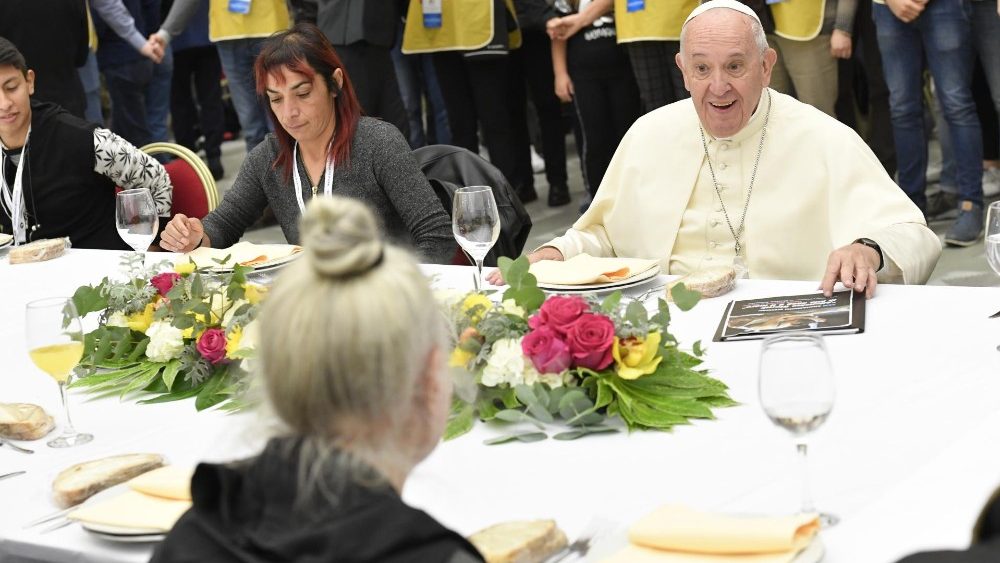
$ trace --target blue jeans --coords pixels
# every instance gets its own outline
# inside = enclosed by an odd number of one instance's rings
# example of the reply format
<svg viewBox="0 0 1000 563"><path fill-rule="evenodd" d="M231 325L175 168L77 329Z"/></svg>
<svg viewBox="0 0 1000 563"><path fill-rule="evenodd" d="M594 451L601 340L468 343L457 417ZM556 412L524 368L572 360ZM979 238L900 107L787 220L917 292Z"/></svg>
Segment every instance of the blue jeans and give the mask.
<svg viewBox="0 0 1000 563"><path fill-rule="evenodd" d="M956 185L960 199L982 207L982 145L981 130L970 88L974 58L971 36L971 8L969 0L935 0L928 3L923 13L913 22L903 23L883 4L873 4L873 13L886 81L890 91L890 109L899 167L899 184L904 191L922 210L926 209L926 197L927 135L924 127L922 97L922 58L926 57L951 137L954 155Z"/></svg>
<svg viewBox="0 0 1000 563"><path fill-rule="evenodd" d="M100 76L96 55L93 51L91 51L84 66L78 68L78 74L84 89L87 106L85 112L85 117L87 121L97 124L102 127L104 126L100 89L101 89Z"/></svg>
<svg viewBox="0 0 1000 563"><path fill-rule="evenodd" d="M168 119L170 114L170 98L173 64L173 58L172 49L166 48L161 64L154 64L152 77L146 91L146 99L147 119L149 127L151 142L169 141Z"/></svg>
<svg viewBox="0 0 1000 563"><path fill-rule="evenodd" d="M396 46L391 51L393 63L399 85L402 101L408 118L410 129L409 142L412 148L417 148L430 144L451 144L452 140L447 117L447 111L437 78L432 58L428 55L403 55L400 49L401 34ZM428 121L425 134L422 97L426 92L428 111Z"/></svg>
<svg viewBox="0 0 1000 563"><path fill-rule="evenodd" d="M266 111L256 93L256 86L253 69L254 62L265 38L248 38L220 41L216 44L223 70L227 78L232 102L242 127L248 152L261 142L269 131L274 130Z"/></svg>
<svg viewBox="0 0 1000 563"><path fill-rule="evenodd" d="M144 146L152 140L147 119L146 92L152 78L154 63L145 57L129 63L102 68L111 100L111 123L113 131L136 147Z"/></svg>
<svg viewBox="0 0 1000 563"><path fill-rule="evenodd" d="M996 3L986 0L973 2L972 34L974 45L984 70L994 106L998 114L1000 114L1000 16L996 9Z"/></svg>

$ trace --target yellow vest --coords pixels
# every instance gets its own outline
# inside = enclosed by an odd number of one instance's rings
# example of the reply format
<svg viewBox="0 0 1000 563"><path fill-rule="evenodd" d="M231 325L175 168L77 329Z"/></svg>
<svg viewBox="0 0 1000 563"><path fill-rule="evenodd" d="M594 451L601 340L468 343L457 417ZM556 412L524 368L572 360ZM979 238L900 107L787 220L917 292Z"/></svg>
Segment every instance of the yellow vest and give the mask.
<svg viewBox="0 0 1000 563"><path fill-rule="evenodd" d="M406 54L425 53L444 51L466 51L479 49L489 44L492 39L495 26L493 20L493 4L491 0L442 0L442 25L438 28L428 28L423 25L423 14L421 0L410 0L407 15L402 44L402 52ZM521 44L521 34L519 28L507 34L510 49L518 49ZM516 14L512 0L503 0L510 14Z"/></svg>
<svg viewBox="0 0 1000 563"><path fill-rule="evenodd" d="M89 6L89 1L85 1L85 6L87 18L88 32L88 48L95 54L98 46L98 39Z"/></svg>
<svg viewBox="0 0 1000 563"><path fill-rule="evenodd" d="M290 27L290 19L285 0L252 0L250 12L246 14L239 14L228 11L228 0L210 0L209 11L209 36L211 41L215 42L225 40L248 38L266 37L276 32L285 30Z"/></svg>
<svg viewBox="0 0 1000 563"><path fill-rule="evenodd" d="M775 33L782 37L794 40L807 41L817 37L822 28L825 11L826 0L785 0L779 3L770 5L775 24Z"/></svg>
<svg viewBox="0 0 1000 563"><path fill-rule="evenodd" d="M700 4L699 0L646 0L645 9L631 13L627 11L627 0L614 0L614 13L618 42L623 43L650 40L656 41L671 40L679 40L681 29L686 17Z"/></svg>

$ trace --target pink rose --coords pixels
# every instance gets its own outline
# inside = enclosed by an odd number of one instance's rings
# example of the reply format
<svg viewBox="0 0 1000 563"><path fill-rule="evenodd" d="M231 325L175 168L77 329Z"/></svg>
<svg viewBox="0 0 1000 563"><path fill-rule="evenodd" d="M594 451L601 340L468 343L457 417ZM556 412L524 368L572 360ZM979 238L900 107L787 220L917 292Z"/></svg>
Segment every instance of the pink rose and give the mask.
<svg viewBox="0 0 1000 563"><path fill-rule="evenodd" d="M545 325L553 329L560 337L565 336L567 331L582 314L589 312L589 305L581 297L555 296L546 300L539 309L538 313L529 319L529 325L533 330Z"/></svg>
<svg viewBox="0 0 1000 563"><path fill-rule="evenodd" d="M545 326L540 327L526 334L522 340L522 351L530 359L537 370L542 373L560 373L568 368L571 360L570 351L567 345L552 328Z"/></svg>
<svg viewBox="0 0 1000 563"><path fill-rule="evenodd" d="M567 332L566 339L573 359L576 366L595 370L601 370L609 366L613 362L612 349L615 337L615 326L609 318L603 315L588 313L580 316Z"/></svg>
<svg viewBox="0 0 1000 563"><path fill-rule="evenodd" d="M204 331L198 340L196 347L199 353L207 360L214 365L219 363L225 359L227 342L224 331L219 328L212 328Z"/></svg>
<svg viewBox="0 0 1000 563"><path fill-rule="evenodd" d="M166 297L168 292L169 292L177 281L182 278L179 274L172 272L164 272L151 277L150 284L154 286L162 297Z"/></svg>

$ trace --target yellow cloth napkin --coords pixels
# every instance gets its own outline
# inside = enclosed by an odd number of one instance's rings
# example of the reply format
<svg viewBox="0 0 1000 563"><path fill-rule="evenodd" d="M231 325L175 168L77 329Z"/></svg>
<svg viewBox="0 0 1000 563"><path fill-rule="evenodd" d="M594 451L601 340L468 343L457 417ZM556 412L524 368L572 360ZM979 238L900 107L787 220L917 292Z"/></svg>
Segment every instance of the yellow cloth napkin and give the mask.
<svg viewBox="0 0 1000 563"><path fill-rule="evenodd" d="M191 501L190 483L194 472L193 468L167 465L142 474L130 480L127 485L133 490L144 494L167 499Z"/></svg>
<svg viewBox="0 0 1000 563"><path fill-rule="evenodd" d="M809 545L821 526L816 515L801 515L778 517L741 517L702 512L678 505L667 505L642 518L631 527L628 538L632 544L608 559L605 563L715 563L726 561L761 563L786 563L792 561L798 553Z"/></svg>
<svg viewBox="0 0 1000 563"><path fill-rule="evenodd" d="M239 242L231 247L222 249L203 247L198 248L182 256L178 257L175 263L186 263L191 259L201 268L231 268L236 264L248 266L259 265L288 257L294 254L301 252L302 248L296 245L280 244L256 244L248 242ZM224 263L220 264L215 261L223 259L229 257Z"/></svg>
<svg viewBox="0 0 1000 563"><path fill-rule="evenodd" d="M530 265L530 272L535 275L539 283L561 285L579 285L605 283L621 281L648 271L659 266L659 260L629 258L595 257L585 254L579 254L565 261L543 260Z"/></svg>
<svg viewBox="0 0 1000 563"><path fill-rule="evenodd" d="M169 499L148 495L132 490L128 490L123 493L102 501L86 505L68 514L68 518L85 523L130 528L156 530L165 532L170 530L183 513L191 507L191 501Z"/></svg>

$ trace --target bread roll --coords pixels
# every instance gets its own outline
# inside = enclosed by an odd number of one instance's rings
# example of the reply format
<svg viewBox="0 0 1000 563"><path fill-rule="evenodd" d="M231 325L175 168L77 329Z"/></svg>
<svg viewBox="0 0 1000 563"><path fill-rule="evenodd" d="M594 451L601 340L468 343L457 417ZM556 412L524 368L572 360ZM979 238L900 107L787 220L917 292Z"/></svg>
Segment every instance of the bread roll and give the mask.
<svg viewBox="0 0 1000 563"><path fill-rule="evenodd" d="M497 524L474 533L469 539L488 563L541 563L567 546L567 539L564 533L558 528L554 520L534 520L530 521L514 521Z"/></svg>
<svg viewBox="0 0 1000 563"><path fill-rule="evenodd" d="M125 454L76 464L59 473L53 483L53 498L60 507L69 507L80 503L96 493L163 465L165 460L159 454Z"/></svg>
<svg viewBox="0 0 1000 563"><path fill-rule="evenodd" d="M725 294L732 290L735 286L735 271L732 267L724 266L717 266L694 271L668 284L666 290L668 302L671 298L671 290L676 284L683 283L687 289L700 292L702 297L709 298Z"/></svg>
<svg viewBox="0 0 1000 563"><path fill-rule="evenodd" d="M8 261L11 264L45 261L62 255L65 250L69 245L69 238L58 238L56 239L43 239L15 247L10 250L8 254Z"/></svg>
<svg viewBox="0 0 1000 563"><path fill-rule="evenodd" d="M54 426L53 418L49 415L38 405L23 403L0 404L0 436L17 440L36 440L42 438L51 431Z"/></svg>

